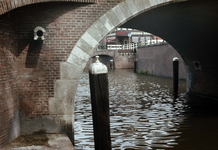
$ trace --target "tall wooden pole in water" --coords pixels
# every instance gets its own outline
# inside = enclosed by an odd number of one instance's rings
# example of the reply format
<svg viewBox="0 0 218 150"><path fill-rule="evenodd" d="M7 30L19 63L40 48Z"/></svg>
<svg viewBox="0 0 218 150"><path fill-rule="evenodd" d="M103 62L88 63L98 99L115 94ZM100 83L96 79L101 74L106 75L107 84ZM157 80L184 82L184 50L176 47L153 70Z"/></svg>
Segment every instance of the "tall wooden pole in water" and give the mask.
<svg viewBox="0 0 218 150"><path fill-rule="evenodd" d="M136 48L134 48L134 51L133 51L135 55L134 62L134 73L137 73L137 64L136 57L137 59L136 52Z"/></svg>
<svg viewBox="0 0 218 150"><path fill-rule="evenodd" d="M114 69L114 64L113 60L110 60L110 69Z"/></svg>
<svg viewBox="0 0 218 150"><path fill-rule="evenodd" d="M93 120L94 134L95 146L95 150L111 150L111 145L110 128L110 124L109 103L109 98L108 77L108 71L107 67L98 60L99 56L96 56L96 62L90 65L89 73L90 85L91 96L92 110Z"/></svg>
<svg viewBox="0 0 218 150"><path fill-rule="evenodd" d="M179 72L179 59L176 57L174 57L173 60L173 90L174 98L177 98L178 96L178 86Z"/></svg>

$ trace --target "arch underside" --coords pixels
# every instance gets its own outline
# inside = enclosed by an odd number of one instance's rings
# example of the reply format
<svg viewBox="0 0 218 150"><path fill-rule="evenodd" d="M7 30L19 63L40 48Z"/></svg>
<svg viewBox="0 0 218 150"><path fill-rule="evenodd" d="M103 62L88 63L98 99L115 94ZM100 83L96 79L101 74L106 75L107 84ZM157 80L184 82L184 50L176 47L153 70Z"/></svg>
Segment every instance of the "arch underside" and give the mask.
<svg viewBox="0 0 218 150"><path fill-rule="evenodd" d="M35 1L31 0L1 0L0 3L0 15L1 15L12 10L17 8L20 7L27 5L39 3L48 2L73 2L88 3L96 3L96 0L33 0Z"/></svg>
<svg viewBox="0 0 218 150"><path fill-rule="evenodd" d="M87 62L89 58L87 54L91 54L101 40L109 33L119 26L133 28L152 33L164 39L175 48L184 60L187 74L187 91L189 92L203 94L205 95L218 97L218 95L214 90L217 86L212 83L218 81L215 77L217 72L217 65L216 54L216 47L217 35L216 37L218 23L217 10L218 2L213 0L205 1L201 0L183 1L157 0L127 0L121 3L110 10L95 22L83 35L77 43L71 53L67 61L69 63L74 64L80 60L84 61L84 65L80 63L80 67L84 68L85 62ZM198 62L201 66L201 70L195 68L194 62ZM77 57L79 50L82 57ZM212 79L215 81L208 81L208 79Z"/></svg>
<svg viewBox="0 0 218 150"><path fill-rule="evenodd" d="M67 131L68 136L72 136L73 129L72 128L74 120L74 102L78 84L82 73L88 61L101 40L119 26L128 27L150 32L164 39L174 47L179 52L186 64L188 88L189 92L196 93L218 97L217 89L218 81L217 72L218 74L218 64L216 56L217 46L216 47L218 28L218 17L217 13L218 1L210 0L206 1L202 0L192 0L188 1L184 0L125 0L108 11L93 23L85 32L78 41L71 52L66 62L60 62L60 80L55 80L54 87L54 97L49 97L49 116L45 116L43 121L50 123L57 127L57 130L51 132L62 132L62 128ZM31 0L13 1L4 0L0 2L0 13L3 14L15 8L31 4L33 4ZM69 0L67 1L76 2L95 3L97 0L80 0ZM53 0L35 0L34 3L45 2L50 2ZM195 68L194 62L198 62L201 67L201 70ZM41 120L34 120L26 125L34 125ZM25 124L21 128L25 129ZM66 0L58 0L62 2ZM47 127L50 131L50 126ZM42 128L37 126L38 129Z"/></svg>
<svg viewBox="0 0 218 150"><path fill-rule="evenodd" d="M203 7L206 1L187 1L155 0L126 0L110 10L103 15L90 26L77 42L68 58L66 62L61 63L61 69L68 70L72 67L74 71L78 69L78 73L71 74L71 72L64 72L61 70L61 80L57 81L63 85L55 88L55 91L62 91L58 87L63 87L65 83L62 81L67 80L75 81L77 88L78 81L86 64L92 55L93 51L95 50L99 43L106 35L110 33L116 28L120 26L138 29L150 32L164 39L172 45L179 53L184 60L187 76L187 91L189 92L218 97L217 91L213 90L218 88L216 84L218 80L216 76L218 63L214 54L215 51L214 44L209 45L204 42L199 34L205 35L213 37L212 41L216 44L216 37L218 22L216 9L218 5L216 1L207 1L207 13ZM202 66L202 70L196 70L193 65L193 61L199 61ZM196 5L200 9L196 12ZM207 48L209 53L205 53ZM211 65L215 68L211 69ZM207 29L209 25L210 29ZM207 60L213 60L210 62ZM215 72L211 72L215 69ZM213 65L215 62L216 66ZM208 64L210 67L207 67Z"/></svg>

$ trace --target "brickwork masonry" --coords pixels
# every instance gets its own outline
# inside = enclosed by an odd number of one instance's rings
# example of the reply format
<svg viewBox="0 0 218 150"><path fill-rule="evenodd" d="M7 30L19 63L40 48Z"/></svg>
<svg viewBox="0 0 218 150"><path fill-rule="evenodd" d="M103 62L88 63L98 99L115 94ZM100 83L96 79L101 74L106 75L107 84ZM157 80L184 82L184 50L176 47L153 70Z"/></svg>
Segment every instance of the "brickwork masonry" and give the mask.
<svg viewBox="0 0 218 150"><path fill-rule="evenodd" d="M165 45L151 46L142 48L138 48L137 53L137 60L138 71L142 70L143 71L148 71L149 73L153 72L153 74L157 76L168 77L173 77L173 61L172 61L174 57L178 57L179 59L179 78L182 79L186 79L186 73L183 60L179 54L171 45L167 44Z"/></svg>
<svg viewBox="0 0 218 150"><path fill-rule="evenodd" d="M6 15L0 17L0 68L1 69L0 74L0 146L11 141L20 134L19 113L19 99L18 95L19 93L17 85L18 74L17 67L17 62L16 55L17 51L16 32L13 20L9 17Z"/></svg>
<svg viewBox="0 0 218 150"><path fill-rule="evenodd" d="M87 62L91 56L99 41L103 39L108 34L123 23L142 12L154 7L166 4L173 0L156 1L152 0L98 0L96 4L64 2L57 2L39 3L20 7L0 16L0 24L5 28L0 28L1 33L1 37L4 54L1 54L1 68L9 70L0 76L6 80L1 81L1 85L2 96L0 114L2 120L6 120L9 117L14 119L20 111L20 132L14 126L19 119L8 120L4 123L0 122L0 145L4 144L18 136L10 134L15 128L18 134L45 133L66 133L73 141L74 100L77 87L81 74ZM38 26L43 27L48 34L43 41L33 41L33 29ZM3 0L1 5L5 6L9 1ZM3 11L2 9L2 14L9 10ZM11 25L15 26L11 30Z"/></svg>
<svg viewBox="0 0 218 150"><path fill-rule="evenodd" d="M2 70L0 74L1 85L0 89L1 93L0 106L0 147L14 139L20 134L42 133L67 133L72 141L73 135L73 130L72 126L73 122L74 98L79 79L83 69L83 61L73 64L66 62L73 48L84 32L101 16L123 0L109 1L99 0L96 4L61 2L40 3L19 8L0 16L0 44L1 48L0 57L1 66ZM33 41L33 31L36 26L42 26L48 34L43 41ZM92 51L89 51L85 57L89 57ZM88 51L93 49L87 46Z"/></svg>

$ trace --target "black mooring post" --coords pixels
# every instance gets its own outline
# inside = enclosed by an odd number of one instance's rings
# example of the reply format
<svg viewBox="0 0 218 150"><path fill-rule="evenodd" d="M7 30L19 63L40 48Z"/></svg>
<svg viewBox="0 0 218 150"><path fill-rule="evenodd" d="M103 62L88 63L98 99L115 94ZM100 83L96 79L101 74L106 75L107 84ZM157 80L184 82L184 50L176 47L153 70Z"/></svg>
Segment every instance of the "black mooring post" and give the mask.
<svg viewBox="0 0 218 150"><path fill-rule="evenodd" d="M137 59L136 53L136 49L135 47L133 51L135 55L134 68L134 73L137 73L137 64L136 57Z"/></svg>
<svg viewBox="0 0 218 150"><path fill-rule="evenodd" d="M110 123L109 102L109 98L108 77L108 72L107 67L98 60L99 56L96 56L96 62L92 64L91 64L89 72L90 86L91 96L92 110L93 120L94 134L95 146L95 150L111 150L111 146L110 127Z"/></svg>
<svg viewBox="0 0 218 150"><path fill-rule="evenodd" d="M136 60L135 62L134 60L134 73L138 72L136 71L137 69L136 70L137 64Z"/></svg>
<svg viewBox="0 0 218 150"><path fill-rule="evenodd" d="M114 64L113 60L110 60L110 69L114 69Z"/></svg>
<svg viewBox="0 0 218 150"><path fill-rule="evenodd" d="M178 84L179 76L179 59L176 57L174 57L173 60L173 90L174 98L177 98L178 96L178 86L179 82Z"/></svg>

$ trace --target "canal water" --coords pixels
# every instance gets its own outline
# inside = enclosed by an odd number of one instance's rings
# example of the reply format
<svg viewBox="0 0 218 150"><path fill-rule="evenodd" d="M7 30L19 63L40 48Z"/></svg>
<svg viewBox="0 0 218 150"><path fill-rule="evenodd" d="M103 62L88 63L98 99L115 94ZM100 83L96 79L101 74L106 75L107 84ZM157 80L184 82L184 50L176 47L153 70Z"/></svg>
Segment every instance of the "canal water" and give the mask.
<svg viewBox="0 0 218 150"><path fill-rule="evenodd" d="M168 149L183 150L218 150L218 115L210 110L205 110L202 108L193 108L187 104L186 91L186 85L185 80L179 80L179 97L175 100L173 99L172 92L173 91L172 87L173 83L172 79L168 78L141 75L133 73L133 70L129 69L116 70L109 70L109 82L110 104L110 121L112 148L114 150L164 150ZM89 150L94 149L94 142L92 118L91 104L89 84L89 76L87 72L84 72L81 78L76 97L75 110L75 145L76 149Z"/></svg>

